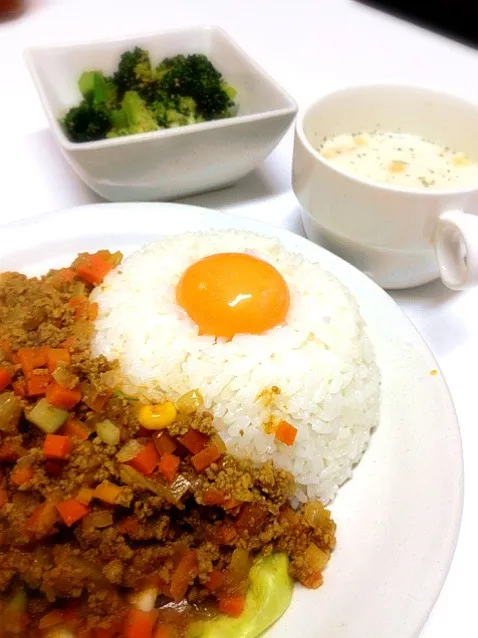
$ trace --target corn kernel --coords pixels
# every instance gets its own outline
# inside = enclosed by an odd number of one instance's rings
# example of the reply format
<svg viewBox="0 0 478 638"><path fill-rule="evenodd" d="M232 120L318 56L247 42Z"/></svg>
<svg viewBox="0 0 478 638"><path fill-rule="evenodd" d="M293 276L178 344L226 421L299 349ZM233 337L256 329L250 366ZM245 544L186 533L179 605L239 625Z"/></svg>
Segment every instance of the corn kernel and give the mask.
<svg viewBox="0 0 478 638"><path fill-rule="evenodd" d="M364 146L368 144L367 138L365 136L361 135L356 135L358 136L354 136L354 142L357 147L359 147Z"/></svg>
<svg viewBox="0 0 478 638"><path fill-rule="evenodd" d="M194 413L196 411L204 404L204 400L199 390L191 390L185 394L180 397L177 401L177 407L179 411L188 414Z"/></svg>
<svg viewBox="0 0 478 638"><path fill-rule="evenodd" d="M176 419L177 415L177 410L173 402L169 401L164 403L156 405L148 405L141 408L138 415L138 419L141 425L147 429L154 430L164 429Z"/></svg>
<svg viewBox="0 0 478 638"><path fill-rule="evenodd" d="M467 156L462 153L458 153L453 159L453 162L455 166L460 167L464 166L468 166L472 163L471 162Z"/></svg>
<svg viewBox="0 0 478 638"><path fill-rule="evenodd" d="M388 168L389 171L393 173L399 173L405 171L406 165L406 163L400 160L393 160L390 164Z"/></svg>

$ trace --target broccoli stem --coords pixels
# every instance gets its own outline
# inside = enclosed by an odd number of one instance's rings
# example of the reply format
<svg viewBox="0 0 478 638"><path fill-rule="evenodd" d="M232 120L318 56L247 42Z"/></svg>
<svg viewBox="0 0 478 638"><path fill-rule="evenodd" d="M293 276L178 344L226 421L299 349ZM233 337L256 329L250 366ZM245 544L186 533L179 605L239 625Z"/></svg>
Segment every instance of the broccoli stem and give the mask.
<svg viewBox="0 0 478 638"><path fill-rule="evenodd" d="M101 71L85 71L80 78L78 84L80 91L85 99L90 100L95 104L100 104L106 102L106 85L104 76Z"/></svg>

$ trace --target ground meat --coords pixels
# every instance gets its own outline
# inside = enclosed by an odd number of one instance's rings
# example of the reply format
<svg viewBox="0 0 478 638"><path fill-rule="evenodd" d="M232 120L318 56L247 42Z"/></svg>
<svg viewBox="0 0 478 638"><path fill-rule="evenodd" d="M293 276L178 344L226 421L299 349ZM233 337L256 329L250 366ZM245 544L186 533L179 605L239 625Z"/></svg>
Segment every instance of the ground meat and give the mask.
<svg viewBox="0 0 478 638"><path fill-rule="evenodd" d="M294 491L293 477L269 462L261 465L229 455L213 427L213 417L209 412L179 413L167 430L177 468L173 477L163 473L160 462L166 457L151 432L141 427L138 416L142 402L109 387L117 372L117 363L90 354L90 340L92 332L88 297L93 285L81 280L72 269L51 272L40 280L15 273L0 275L0 362L12 379L0 396L14 404L14 410L4 422L0 410L0 604L0 638L39 636L38 620L53 609L74 610L77 625L85 629L121 628L131 593L152 584L158 590L161 613L182 637L187 623L215 608L217 596L247 589L247 572L254 556L279 551L289 554L291 574L310 588L321 584L321 573L335 544L335 525L321 504L309 504L299 511L293 511L288 502ZM32 376L54 383L64 380L64 389L80 392L81 399L60 409L69 410L68 421L52 434L65 438L70 444L65 458L45 456L46 432L29 421L31 411L47 390L28 391ZM198 472L192 459L199 450L189 451L181 437L191 431L200 432L199 446L214 444L221 454ZM95 431L99 423L109 420L119 433L119 443L105 443ZM25 596L24 587L29 594L21 626L17 617L8 616L9 602ZM206 585L213 570L225 574L224 590L212 594ZM20 348L33 348L37 362L34 370L24 370ZM46 348L53 348L64 357L60 368L51 369ZM141 461L120 455L132 443L147 456ZM185 559L190 562L183 589L177 589L178 574ZM64 519L62 506L73 501L78 518ZM171 599L184 600L181 615L171 607ZM101 485L115 496L111 503L99 490ZM238 586L237 564L244 565ZM273 386L271 396L280 391Z"/></svg>
<svg viewBox="0 0 478 638"><path fill-rule="evenodd" d="M181 436L187 433L191 429L193 429L210 436L215 432L213 425L213 416L208 412L202 412L198 413L196 412L192 414L179 414L177 419L169 426L168 430L172 436Z"/></svg>
<svg viewBox="0 0 478 638"><path fill-rule="evenodd" d="M0 342L8 341L13 349L17 349L21 347L48 345L52 347L58 347L70 334L74 318L74 310L67 305L69 297L68 292L56 289L53 285L39 279L27 277L18 273L8 273L0 276Z"/></svg>

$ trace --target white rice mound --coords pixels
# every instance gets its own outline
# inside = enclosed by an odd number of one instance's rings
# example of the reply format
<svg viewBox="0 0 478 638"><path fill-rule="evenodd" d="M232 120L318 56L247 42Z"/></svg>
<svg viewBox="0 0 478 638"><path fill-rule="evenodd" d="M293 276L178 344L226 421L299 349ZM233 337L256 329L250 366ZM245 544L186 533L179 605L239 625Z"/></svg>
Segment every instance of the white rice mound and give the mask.
<svg viewBox="0 0 478 638"><path fill-rule="evenodd" d="M232 452L261 461L272 459L276 465L294 474L298 487L292 504L318 498L325 504L332 499L341 485L352 476L352 469L364 453L379 416L380 378L372 346L356 301L345 286L318 265L286 251L278 240L246 232L227 230L165 237L126 258L93 293L99 309L92 351L120 361L121 384L125 392L139 394L152 401L161 401L166 397L175 400L192 389L199 389L205 400L205 406L214 416L215 425ZM243 252L255 255L273 264L284 277L290 289L291 303L286 323L260 335L239 335L228 341L198 334L197 327L175 302L175 288L185 268L203 257L220 252ZM291 422L298 430L294 446L286 446L264 431L264 426L271 419ZM281 389L269 404L264 399L273 385Z"/></svg>

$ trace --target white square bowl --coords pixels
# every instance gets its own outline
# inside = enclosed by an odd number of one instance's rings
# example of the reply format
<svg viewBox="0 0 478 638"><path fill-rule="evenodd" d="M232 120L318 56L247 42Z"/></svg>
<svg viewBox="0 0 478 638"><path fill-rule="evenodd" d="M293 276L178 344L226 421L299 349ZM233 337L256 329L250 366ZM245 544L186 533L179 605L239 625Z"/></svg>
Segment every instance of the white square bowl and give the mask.
<svg viewBox="0 0 478 638"><path fill-rule="evenodd" d="M86 43L31 47L25 51L25 59L38 91L54 137L66 159L84 182L105 199L116 201L137 201L168 200L232 185L255 168L277 145L293 121L297 110L296 102L271 78L220 28L212 25ZM139 45L149 52L155 65L168 55L204 53L223 75L226 81L237 89L238 115L234 117L148 133L84 143L70 142L57 120L82 99L77 84L81 72L88 69L99 69L108 74L113 73L123 52Z"/></svg>

